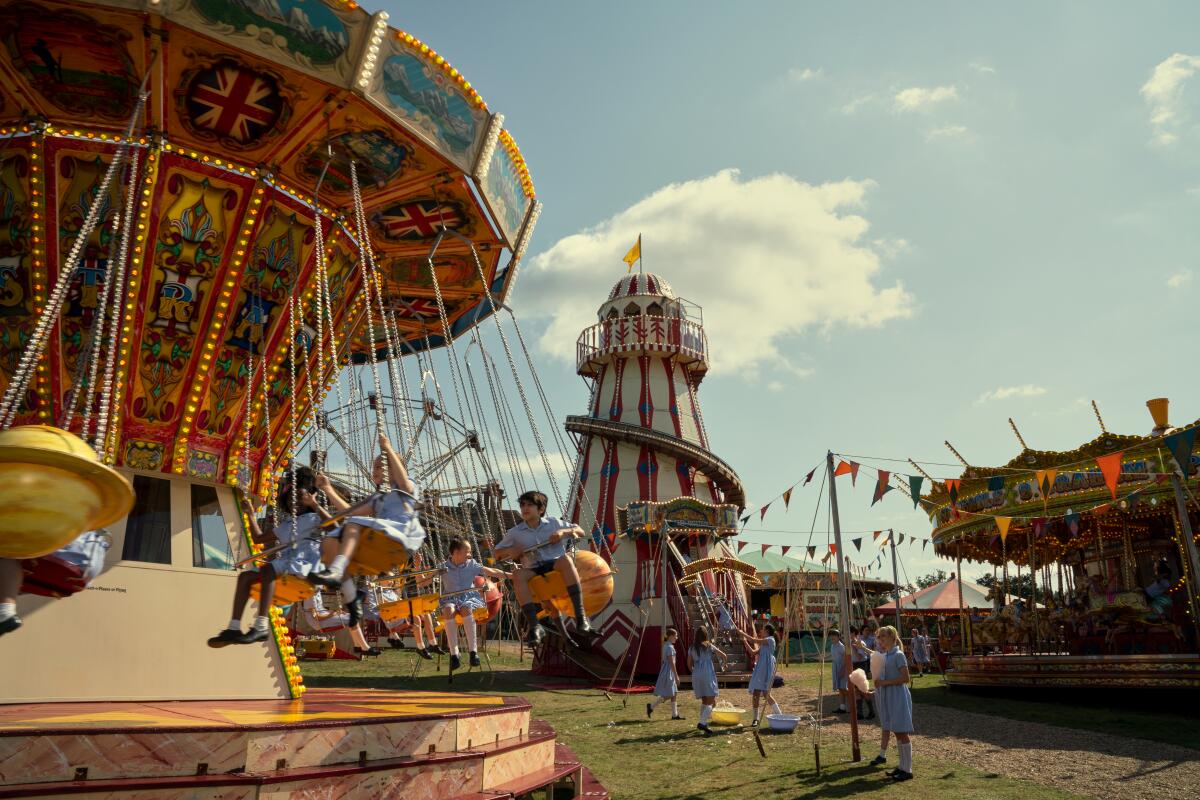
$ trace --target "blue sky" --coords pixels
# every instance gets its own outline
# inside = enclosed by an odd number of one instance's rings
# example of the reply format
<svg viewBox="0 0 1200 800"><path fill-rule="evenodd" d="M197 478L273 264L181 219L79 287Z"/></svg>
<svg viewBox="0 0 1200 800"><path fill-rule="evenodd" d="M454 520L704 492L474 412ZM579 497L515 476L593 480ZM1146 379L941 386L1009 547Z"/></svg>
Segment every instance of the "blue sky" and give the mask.
<svg viewBox="0 0 1200 800"><path fill-rule="evenodd" d="M973 464L998 465L1019 451L1006 420L1011 416L1035 449L1071 449L1099 432L1088 401L1097 400L1111 431L1147 433L1145 399L1168 395L1175 423L1200 417L1194 369L1184 367L1197 296L1195 215L1200 211L1199 9L1190 4L829 4L597 3L384 3L392 25L415 34L447 57L500 113L524 152L544 207L513 305L539 344L538 366L558 416L581 411L587 392L566 355L625 266L619 258L641 230L646 266L704 308L715 366L699 393L715 451L740 470L755 509L821 460L826 451L953 463L942 441L948 438ZM929 523L896 491L871 510L872 473L854 490L840 484L844 529L892 528L926 536ZM789 514L777 503L758 531L757 513L744 539L775 544L807 544L816 484L795 494ZM904 548L908 577L952 564ZM928 466L935 478L959 474L953 467ZM823 508L812 543L826 542Z"/></svg>

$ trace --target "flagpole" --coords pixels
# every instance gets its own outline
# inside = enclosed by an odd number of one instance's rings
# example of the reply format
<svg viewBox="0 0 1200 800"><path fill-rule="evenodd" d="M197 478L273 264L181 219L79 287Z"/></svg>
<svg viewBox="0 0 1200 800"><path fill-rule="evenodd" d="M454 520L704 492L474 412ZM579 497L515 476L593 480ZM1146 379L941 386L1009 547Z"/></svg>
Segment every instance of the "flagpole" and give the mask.
<svg viewBox="0 0 1200 800"><path fill-rule="evenodd" d="M847 583L843 562L842 541L836 491L836 479L834 475L833 455L831 451L827 451L827 466L830 490L830 507L835 539L838 579L839 606L843 626L848 630L852 623ZM858 729L856 689L853 683L848 682L849 693L848 700L852 745L852 761L861 762ZM852 671L851 648L845 648L844 664L846 676Z"/></svg>
<svg viewBox="0 0 1200 800"><path fill-rule="evenodd" d="M894 531L889 528L889 542L893 569L894 591L896 602L896 626L898 635L903 636L901 626L901 614L900 609L901 605L900 588L898 582L897 560L896 556L895 539Z"/></svg>

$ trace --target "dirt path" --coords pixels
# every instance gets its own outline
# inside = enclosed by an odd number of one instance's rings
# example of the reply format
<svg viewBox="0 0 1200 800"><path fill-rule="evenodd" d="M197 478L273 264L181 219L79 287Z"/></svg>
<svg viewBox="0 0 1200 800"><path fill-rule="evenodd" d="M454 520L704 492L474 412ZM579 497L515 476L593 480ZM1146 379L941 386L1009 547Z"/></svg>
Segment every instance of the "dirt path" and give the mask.
<svg viewBox="0 0 1200 800"><path fill-rule="evenodd" d="M915 770L919 770L922 755L1095 798L1126 798L1130 800L1195 800L1200 750L1037 723L1023 722L923 703L914 710L914 750ZM790 686L777 690L781 704L788 708L816 712L815 693L812 687ZM847 716L832 714L837 699L826 698L825 735L849 737ZM879 728L873 719L860 728L863 758L872 758L878 752ZM896 755L894 742L888 758L894 767Z"/></svg>

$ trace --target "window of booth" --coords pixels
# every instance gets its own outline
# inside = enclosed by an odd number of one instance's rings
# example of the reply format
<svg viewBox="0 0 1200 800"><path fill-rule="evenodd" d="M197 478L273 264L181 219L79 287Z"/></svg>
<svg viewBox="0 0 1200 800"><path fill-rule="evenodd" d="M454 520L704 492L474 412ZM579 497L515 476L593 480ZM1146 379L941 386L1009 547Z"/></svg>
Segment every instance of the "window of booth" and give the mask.
<svg viewBox="0 0 1200 800"><path fill-rule="evenodd" d="M226 525L220 506L216 489L212 486L192 484L190 488L191 492L191 511L193 554L193 566L197 567L228 570L233 568L234 558Z"/></svg>
<svg viewBox="0 0 1200 800"><path fill-rule="evenodd" d="M122 553L122 560L164 564L171 564L171 553L170 549L171 531L170 505L171 481L140 475L133 475L135 502L127 520Z"/></svg>

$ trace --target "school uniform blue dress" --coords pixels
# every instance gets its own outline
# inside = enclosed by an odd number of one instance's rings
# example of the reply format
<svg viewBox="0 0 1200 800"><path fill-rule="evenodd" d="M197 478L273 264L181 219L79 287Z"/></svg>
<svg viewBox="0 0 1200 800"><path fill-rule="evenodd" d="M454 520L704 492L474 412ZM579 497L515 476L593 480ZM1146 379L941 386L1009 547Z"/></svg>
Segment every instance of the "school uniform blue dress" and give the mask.
<svg viewBox="0 0 1200 800"><path fill-rule="evenodd" d="M392 491L376 496L372 502L371 515L353 516L346 519L346 523L354 523L364 527L380 531L390 538L402 544L411 553L418 552L425 538L425 533L416 511L416 497L393 486Z"/></svg>
<svg viewBox="0 0 1200 800"><path fill-rule="evenodd" d="M874 704L879 718L881 730L897 733L910 733L914 731L912 719L912 701L908 684L899 684L876 687ZM907 668L907 657L898 645L885 654L883 674L874 676L876 680L895 680L900 678L902 670Z"/></svg>
<svg viewBox="0 0 1200 800"><path fill-rule="evenodd" d="M748 685L748 692L766 692L771 689L776 669L775 640L773 636L768 636L763 644L759 648L757 660Z"/></svg>
<svg viewBox="0 0 1200 800"><path fill-rule="evenodd" d="M835 691L848 689L848 676L845 663L845 645L840 641L830 645L830 656L832 668L832 676L833 688Z"/></svg>
<svg viewBox="0 0 1200 800"><path fill-rule="evenodd" d="M461 565L455 565L450 559L441 564L445 572L442 581L442 594L441 603L443 607L451 603L458 612L467 612L486 607L483 596L475 587L474 579L482 574L482 565L474 559L468 559Z"/></svg>
<svg viewBox="0 0 1200 800"><path fill-rule="evenodd" d="M673 667L676 656L675 647L669 642L665 642L662 649L662 661L653 693L658 697L667 698L675 696L678 690Z"/></svg>
<svg viewBox="0 0 1200 800"><path fill-rule="evenodd" d="M698 648L692 647L693 670L691 675L694 696L698 698L718 696L719 692L716 674L713 661L713 653L711 647Z"/></svg>
<svg viewBox="0 0 1200 800"><path fill-rule="evenodd" d="M279 512L274 534L280 543L289 545L278 552L269 564L277 576L292 575L303 578L318 569L321 560L319 526L322 520L320 516L314 512L304 513L295 518L295 525L291 513Z"/></svg>

